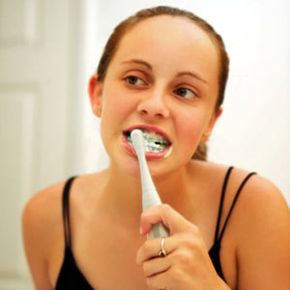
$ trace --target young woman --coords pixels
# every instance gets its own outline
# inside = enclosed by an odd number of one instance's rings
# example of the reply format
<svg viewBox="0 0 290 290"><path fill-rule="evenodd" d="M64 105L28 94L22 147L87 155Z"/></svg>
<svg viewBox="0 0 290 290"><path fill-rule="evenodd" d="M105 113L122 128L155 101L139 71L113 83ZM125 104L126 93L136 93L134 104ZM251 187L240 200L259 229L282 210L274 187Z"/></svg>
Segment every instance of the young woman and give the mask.
<svg viewBox="0 0 290 290"><path fill-rule="evenodd" d="M106 46L96 74L89 80L89 92L93 113L101 119L101 135L111 161L109 168L101 172L76 177L50 187L36 194L26 206L23 217L23 226L25 247L36 289L91 289L106 290L125 289L209 290L235 289L244 290L289 289L289 233L289 213L287 205L278 189L271 183L258 175L239 169L205 161L206 143L217 120L221 114L229 62L221 37L203 20L189 12L169 7L158 7L141 11L120 24L112 34ZM149 168L163 204L142 212L140 179L137 159L128 136L134 128L142 129L146 139L161 141L159 147L146 153ZM170 236L164 239L159 238L147 240L146 235L153 225L161 222L168 228Z"/></svg>

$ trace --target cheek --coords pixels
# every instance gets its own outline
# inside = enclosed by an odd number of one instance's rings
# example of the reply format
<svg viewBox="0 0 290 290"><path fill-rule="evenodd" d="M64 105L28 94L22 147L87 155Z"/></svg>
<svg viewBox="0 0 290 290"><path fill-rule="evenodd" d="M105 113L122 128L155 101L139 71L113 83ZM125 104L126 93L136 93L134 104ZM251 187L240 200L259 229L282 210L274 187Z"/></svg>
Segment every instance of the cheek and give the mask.
<svg viewBox="0 0 290 290"><path fill-rule="evenodd" d="M130 112L130 108L129 104L128 99L124 94L120 93L120 91L112 90L110 90L103 95L103 113L102 117L105 119L114 119L114 120L123 118L124 116Z"/></svg>
<svg viewBox="0 0 290 290"><path fill-rule="evenodd" d="M193 112L193 113L189 114L189 113L180 114L177 120L177 128L178 126L177 133L178 131L177 136L179 140L184 140L186 144L186 146L191 147L193 151L194 151L199 144L202 136L207 124L208 120L207 116L203 114Z"/></svg>

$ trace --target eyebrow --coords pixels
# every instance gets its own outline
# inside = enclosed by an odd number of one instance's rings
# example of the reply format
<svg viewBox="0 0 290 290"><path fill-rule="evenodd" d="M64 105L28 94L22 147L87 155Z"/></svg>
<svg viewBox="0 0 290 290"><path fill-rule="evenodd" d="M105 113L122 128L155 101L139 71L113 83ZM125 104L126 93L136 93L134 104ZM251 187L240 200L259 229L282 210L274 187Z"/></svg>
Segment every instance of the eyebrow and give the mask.
<svg viewBox="0 0 290 290"><path fill-rule="evenodd" d="M142 65L146 67L150 70L152 71L152 66L147 62L142 60L136 59L130 59L132 60L124 61L123 60L122 64L137 64Z"/></svg>
<svg viewBox="0 0 290 290"><path fill-rule="evenodd" d="M204 79L198 74L194 72L190 71L185 71L177 74L176 77L187 76L193 77L194 78L208 85L208 82ZM142 65L148 68L148 69L152 71L153 69L151 65L147 62L139 59L130 59L132 60L123 61L122 64L137 64Z"/></svg>
<svg viewBox="0 0 290 290"><path fill-rule="evenodd" d="M197 73L189 71L184 71L186 72L181 72L176 75L178 77L185 76L189 76L199 80L199 81L203 82L203 83L208 85L208 82L199 75Z"/></svg>

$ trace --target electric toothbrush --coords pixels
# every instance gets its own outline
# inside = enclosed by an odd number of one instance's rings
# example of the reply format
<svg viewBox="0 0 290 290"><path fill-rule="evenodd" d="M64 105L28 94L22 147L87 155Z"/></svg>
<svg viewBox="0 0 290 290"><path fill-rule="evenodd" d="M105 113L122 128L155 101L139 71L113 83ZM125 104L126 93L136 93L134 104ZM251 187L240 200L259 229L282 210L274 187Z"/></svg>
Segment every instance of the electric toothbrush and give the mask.
<svg viewBox="0 0 290 290"><path fill-rule="evenodd" d="M138 129L134 129L131 133L131 138L133 145L138 158L139 165L141 178L142 194L142 206L143 210L158 205L162 203L159 196L152 179L150 173L146 160L145 155L145 151L144 144L143 135L142 131ZM169 236L167 228L161 223L153 225L151 231L147 234L147 239L150 239L160 237L165 237Z"/></svg>

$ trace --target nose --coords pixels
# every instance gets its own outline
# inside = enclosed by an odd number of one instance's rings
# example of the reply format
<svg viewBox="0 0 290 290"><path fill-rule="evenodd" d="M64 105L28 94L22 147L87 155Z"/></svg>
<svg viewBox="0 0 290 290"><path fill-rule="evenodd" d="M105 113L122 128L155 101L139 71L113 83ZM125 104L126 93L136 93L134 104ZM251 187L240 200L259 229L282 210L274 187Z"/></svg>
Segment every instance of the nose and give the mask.
<svg viewBox="0 0 290 290"><path fill-rule="evenodd" d="M143 117L152 118L168 118L170 115L170 111L166 104L166 100L165 99L166 97L164 93L160 92L153 92L152 94L148 96L141 100L138 106L137 110Z"/></svg>

